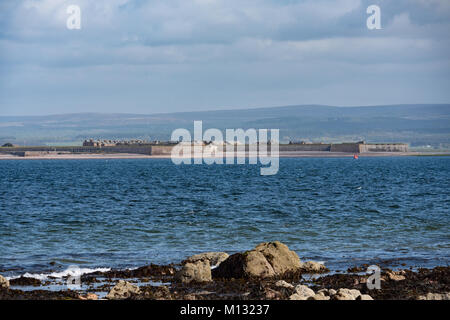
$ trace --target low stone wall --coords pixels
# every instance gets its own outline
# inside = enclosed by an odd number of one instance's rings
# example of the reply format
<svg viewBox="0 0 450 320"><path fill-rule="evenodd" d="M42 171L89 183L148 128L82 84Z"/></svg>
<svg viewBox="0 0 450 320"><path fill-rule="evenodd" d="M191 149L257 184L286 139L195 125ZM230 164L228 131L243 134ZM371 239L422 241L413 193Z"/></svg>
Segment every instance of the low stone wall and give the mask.
<svg viewBox="0 0 450 320"><path fill-rule="evenodd" d="M360 151L360 147L359 149L360 144L354 143L344 143L340 144L332 144L330 150L332 152L338 152L355 153L359 153Z"/></svg>
<svg viewBox="0 0 450 320"><path fill-rule="evenodd" d="M39 153L43 154L54 153L60 153L90 154L109 153L124 153L137 154L152 155L152 147L148 145L149 146L119 146L97 147L40 147L24 147L4 148L0 148L0 153L4 153L16 155L21 156L28 156L35 155Z"/></svg>
<svg viewBox="0 0 450 320"><path fill-rule="evenodd" d="M126 153L135 154L152 155L152 146L109 146L100 148L101 152L112 153Z"/></svg>
<svg viewBox="0 0 450 320"><path fill-rule="evenodd" d="M331 144L290 144L288 145L280 145L279 148L280 152L285 151L285 152L302 151L331 151Z"/></svg>
<svg viewBox="0 0 450 320"><path fill-rule="evenodd" d="M29 156L52 153L96 154L105 153L124 153L150 155L162 155L166 156L171 154L174 145L122 145L118 146L113 146L97 147L83 146L75 147L71 146L67 147L15 147L11 148L5 147L0 147L0 153L13 154L19 156ZM279 146L279 152L344 152L349 153L372 152L408 152L408 144L370 144L348 143L340 144L285 144ZM247 152L249 149L249 145L243 146ZM270 152L270 144L266 147ZM226 148L224 145L223 149L225 152ZM235 152L238 149L235 145ZM192 152L195 150L192 146ZM256 145L255 148L259 149Z"/></svg>

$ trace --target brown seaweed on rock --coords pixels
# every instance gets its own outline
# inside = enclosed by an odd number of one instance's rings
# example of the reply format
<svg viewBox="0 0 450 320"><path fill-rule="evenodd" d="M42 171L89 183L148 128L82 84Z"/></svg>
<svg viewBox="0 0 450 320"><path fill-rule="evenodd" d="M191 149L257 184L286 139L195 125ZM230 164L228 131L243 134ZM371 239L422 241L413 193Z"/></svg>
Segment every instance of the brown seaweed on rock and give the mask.
<svg viewBox="0 0 450 320"><path fill-rule="evenodd" d="M433 269L420 269L416 272L409 270L403 270L404 280L397 280L391 279L388 275L389 271L382 273L381 280L381 289L368 290L367 283L368 275L340 274L329 275L313 280L314 285L314 289L329 289L350 288L359 290L364 294L368 294L376 300L405 300L416 299L420 296L429 293L445 293L450 292L450 267L436 267Z"/></svg>
<svg viewBox="0 0 450 320"><path fill-rule="evenodd" d="M107 279L115 278L124 279L137 278L139 279L144 278L148 278L160 281L171 281L176 271L175 266L171 264L169 265L161 265L151 264L149 265L130 270L112 270L104 272L98 272L87 274L82 276L82 281L91 282L95 281L95 278L100 277L109 278Z"/></svg>

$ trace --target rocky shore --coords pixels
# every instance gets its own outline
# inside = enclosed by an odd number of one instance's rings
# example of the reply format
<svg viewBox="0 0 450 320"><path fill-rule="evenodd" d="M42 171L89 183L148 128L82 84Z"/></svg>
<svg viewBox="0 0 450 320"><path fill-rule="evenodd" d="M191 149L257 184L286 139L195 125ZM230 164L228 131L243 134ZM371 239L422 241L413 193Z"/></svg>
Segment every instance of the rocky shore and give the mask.
<svg viewBox="0 0 450 320"><path fill-rule="evenodd" d="M331 273L323 264L312 261L302 262L296 253L280 242L270 242L257 245L254 249L229 255L223 252L212 252L195 255L186 259L179 264L163 265L150 265L131 270L114 270L81 275L82 290L65 289L60 291L42 290L49 284L37 279L22 277L8 280L0 275L0 299L27 300L65 300L130 299L141 300L145 299L168 300L450 300L450 267L436 267L432 269L398 270L382 269L379 277L380 289L369 289L367 283L371 281L371 275L365 272L367 266L358 266L350 268L344 273ZM33 290L20 290L25 286Z"/></svg>

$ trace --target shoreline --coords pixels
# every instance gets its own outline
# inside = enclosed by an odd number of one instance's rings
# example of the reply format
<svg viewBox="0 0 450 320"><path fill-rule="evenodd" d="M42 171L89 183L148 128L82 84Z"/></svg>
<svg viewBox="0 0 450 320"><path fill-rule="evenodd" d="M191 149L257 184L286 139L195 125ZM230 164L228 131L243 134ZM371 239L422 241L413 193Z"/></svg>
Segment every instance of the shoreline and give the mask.
<svg viewBox="0 0 450 320"><path fill-rule="evenodd" d="M433 268L419 268L415 270L409 268L391 269L382 267L380 272L381 289L368 289L366 285L370 274L366 272L367 266L354 266L338 272L302 272L268 278L231 279L213 278L214 281L182 283L175 280L176 275L183 266L179 264L158 265L152 264L133 269L115 269L85 273L81 275L80 287L68 287L69 276L64 276L57 278L50 277L41 279L23 276L10 279L10 288L6 290L0 288L0 300L109 300L108 295L118 286L124 283L128 286L140 290L134 294L114 299L147 300L329 300L366 300L357 298L340 299L327 297L323 299L314 297L294 299L297 286L312 290L317 294L330 291L349 290L356 290L362 295L369 295L372 300L444 300L450 298L450 285L447 281L450 277L450 266L437 266Z"/></svg>
<svg viewBox="0 0 450 320"><path fill-rule="evenodd" d="M276 241L258 244L254 249L229 255L224 252L210 252L197 254L175 264L159 265L152 264L130 269L80 269L78 273L73 270L49 274L40 278L23 275L19 277L4 278L0 277L0 300L121 300L125 299L140 300L372 300L450 300L450 266L436 266L432 268L422 268L404 267L392 269L384 265L377 266L364 264L354 266L349 262L347 269L331 271L321 262L300 260L297 254L282 243ZM379 284L376 288L370 287L374 274ZM378 268L378 275L372 272L374 267ZM264 261L269 269L261 266ZM78 286L72 288L72 283ZM74 278L79 281L71 282ZM259 256L252 254L259 252ZM9 283L4 287L5 281Z"/></svg>
<svg viewBox="0 0 450 320"><path fill-rule="evenodd" d="M53 154L34 156L19 156L8 154L0 154L0 160L78 160L101 159L171 159L171 154L157 155L130 154L126 153L111 153L89 154ZM354 153L335 152L311 151L306 152L298 151L294 151L290 152L279 152L279 158L352 158ZM357 157L397 157L430 156L450 156L450 152L366 152L364 153L359 153ZM249 157L248 153L242 154L237 153L236 157ZM224 157L227 155L224 152Z"/></svg>

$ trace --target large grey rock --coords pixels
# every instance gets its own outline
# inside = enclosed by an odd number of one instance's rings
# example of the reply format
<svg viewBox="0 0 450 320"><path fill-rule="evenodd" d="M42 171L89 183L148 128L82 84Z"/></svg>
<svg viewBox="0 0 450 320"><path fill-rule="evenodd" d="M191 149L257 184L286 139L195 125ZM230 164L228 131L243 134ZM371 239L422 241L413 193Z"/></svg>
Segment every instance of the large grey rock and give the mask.
<svg viewBox="0 0 450 320"><path fill-rule="evenodd" d="M116 300L125 299L129 298L134 295L140 294L141 291L140 291L139 287L135 286L130 283L123 280L120 280L111 290L106 297L107 299Z"/></svg>
<svg viewBox="0 0 450 320"><path fill-rule="evenodd" d="M280 276L289 271L298 271L301 265L300 259L296 253L288 249L288 247L277 241L276 242L262 243L255 247L255 249L241 253L237 253L231 256L220 264L217 268L212 271L213 278L250 278L254 277L263 278L267 278L275 276Z"/></svg>
<svg viewBox="0 0 450 320"><path fill-rule="evenodd" d="M450 292L441 294L437 293L429 293L425 295L420 296L416 299L421 300L450 300Z"/></svg>
<svg viewBox="0 0 450 320"><path fill-rule="evenodd" d="M175 278L178 281L183 283L198 282L207 282L212 281L211 268L208 260L204 259L205 260L199 260L195 262L189 262L184 264L181 270L176 273Z"/></svg>
<svg viewBox="0 0 450 320"><path fill-rule="evenodd" d="M0 275L0 289L9 289L10 285L8 280L4 277Z"/></svg>
<svg viewBox="0 0 450 320"><path fill-rule="evenodd" d="M266 278L273 277L275 273L272 267L261 252L254 251L248 251L246 252L233 254L216 268L211 271L214 278L250 278L255 277Z"/></svg>
<svg viewBox="0 0 450 320"><path fill-rule="evenodd" d="M301 262L298 256L295 252L290 250L286 245L278 241L272 242L262 243L256 246L254 250L262 253L266 259L272 267L276 275L281 275L289 271L295 271L299 270L301 266Z"/></svg>
<svg viewBox="0 0 450 320"><path fill-rule="evenodd" d="M292 295L291 295L289 299L292 300L308 300L308 298L313 297L315 296L315 292L311 289L304 285L297 285L295 288L295 293Z"/></svg>
<svg viewBox="0 0 450 320"><path fill-rule="evenodd" d="M229 256L227 253L223 252L205 252L207 253L202 253L194 255L186 259L183 263L194 262L196 262L200 260L208 260L211 266L213 267L217 266L222 262L228 258Z"/></svg>

